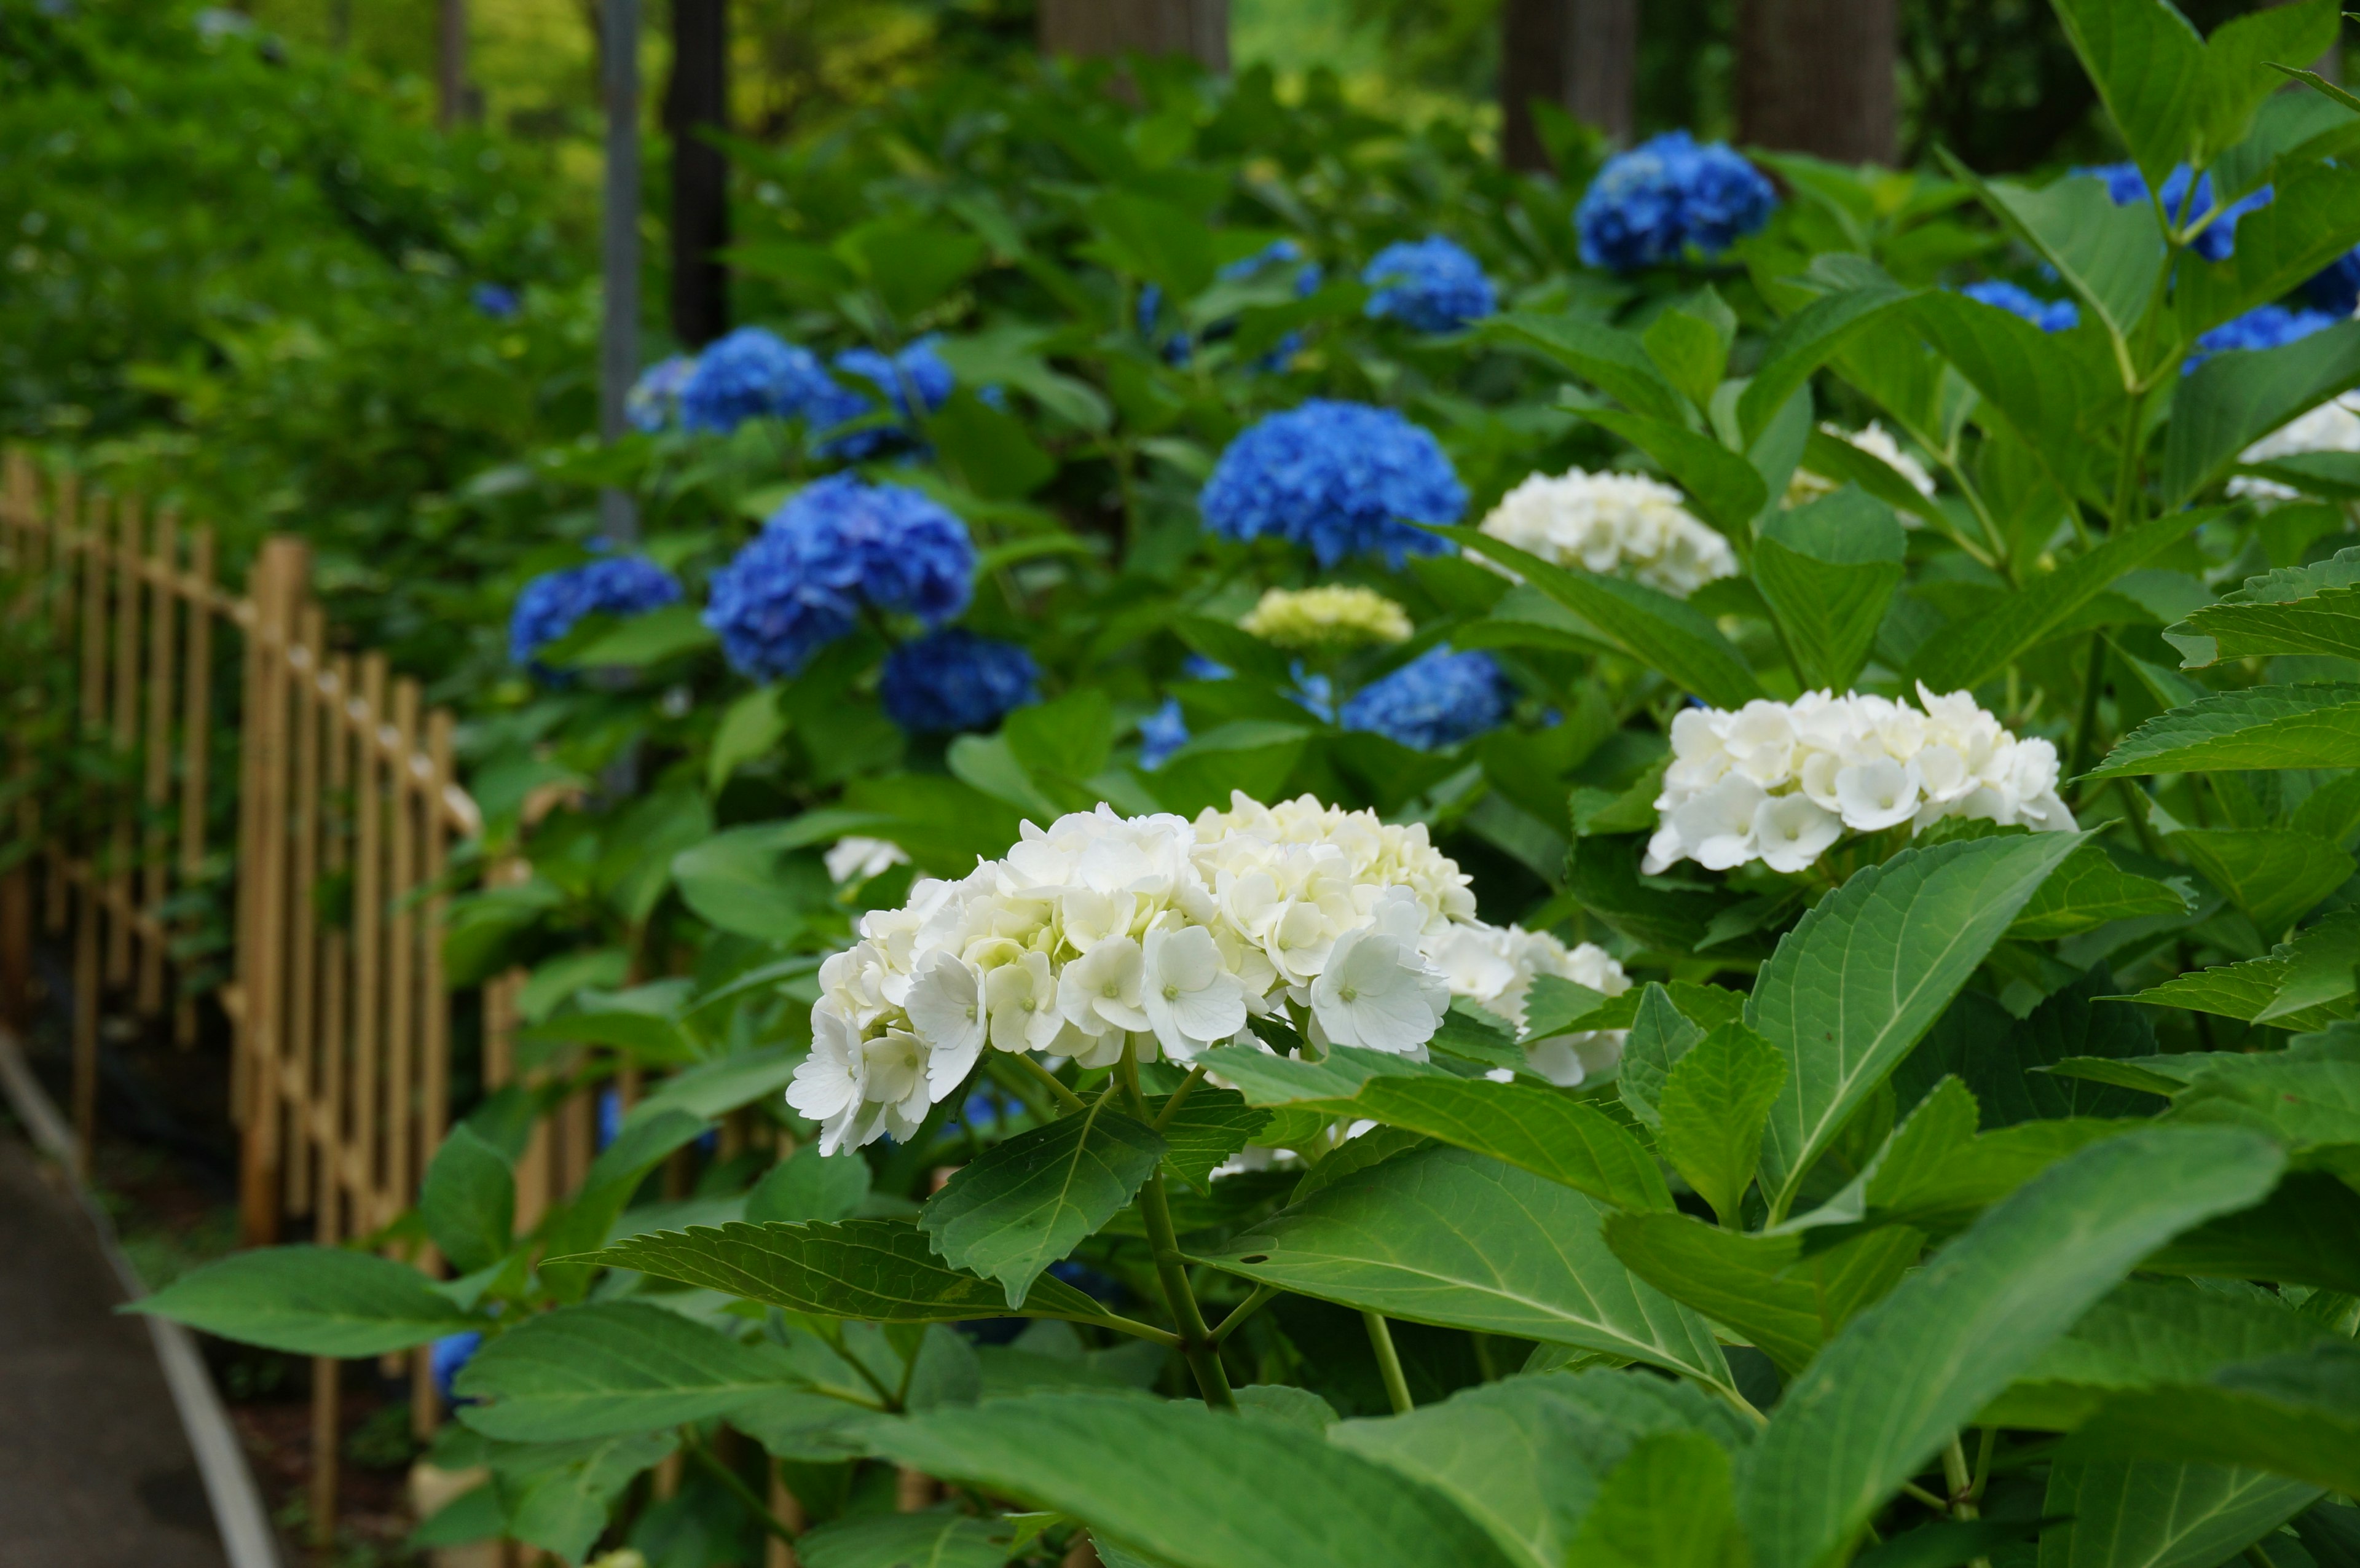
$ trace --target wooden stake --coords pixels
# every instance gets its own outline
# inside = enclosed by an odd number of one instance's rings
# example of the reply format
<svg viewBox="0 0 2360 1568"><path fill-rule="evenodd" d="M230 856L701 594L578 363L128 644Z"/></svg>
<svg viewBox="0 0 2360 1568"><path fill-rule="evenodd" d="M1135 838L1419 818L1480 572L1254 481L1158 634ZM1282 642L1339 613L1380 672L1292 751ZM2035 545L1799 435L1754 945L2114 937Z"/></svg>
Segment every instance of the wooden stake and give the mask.
<svg viewBox="0 0 2360 1568"><path fill-rule="evenodd" d="M353 1135L360 1182L354 1198L355 1229L372 1229L378 1224L377 1198L379 1178L383 971L383 801L377 734L385 706L388 680L387 663L381 653L368 653L361 660L358 710L349 710L355 741L357 780L354 874L353 1087Z"/></svg>
<svg viewBox="0 0 2360 1568"><path fill-rule="evenodd" d="M106 682L111 697L112 738L120 761L126 767L133 761L138 743L141 561L144 529L140 506L133 498L118 501L116 542L110 552L115 610L113 658ZM106 953L106 981L112 985L125 985L132 980L134 926L128 916L133 906L137 796L126 788L115 796L108 856L106 905L110 919Z"/></svg>
<svg viewBox="0 0 2360 1568"><path fill-rule="evenodd" d="M99 1010L101 999L99 898L94 877L85 878L78 902L74 941L71 1094L77 1173L87 1181L93 1170L97 1114Z"/></svg>
<svg viewBox="0 0 2360 1568"><path fill-rule="evenodd" d="M289 646L308 567L308 548L300 541L281 536L268 541L258 569L257 637L262 647L259 708L246 716L247 746L257 755L257 842L240 850L242 874L254 876L257 894L246 1004L252 1040L252 1103L246 1135L241 1192L242 1230L249 1246L276 1240L279 1221L278 1172L282 1155L288 941Z"/></svg>
<svg viewBox="0 0 2360 1568"><path fill-rule="evenodd" d="M319 864L321 693L319 649L324 642L324 615L316 604L305 604L295 620L298 641L289 651L289 683L293 699L291 869L289 894L289 990L284 1029L284 1051L288 1063L288 1098L297 1111L285 1160L285 1213L300 1214L311 1209L311 1160L322 1105L316 1027L316 993L319 931L315 900Z"/></svg>
<svg viewBox="0 0 2360 1568"><path fill-rule="evenodd" d="M140 745L144 768L141 905L154 917L169 896L172 862L169 854L168 816L172 764L171 734L177 624L179 531L176 515L166 509L156 517L151 551L142 575L147 585L149 658L145 732ZM136 1005L145 1018L159 1014L164 999L166 950L160 936L148 935L141 942Z"/></svg>
<svg viewBox="0 0 2360 1568"><path fill-rule="evenodd" d="M181 887L192 887L202 873L207 823L214 580L214 541L211 528L195 529L189 541L187 647L183 667L181 792L179 833L179 855ZM198 1034L194 998L181 997L175 1007L175 1044L184 1049L194 1047Z"/></svg>
<svg viewBox="0 0 2360 1568"><path fill-rule="evenodd" d="M416 884L417 789L406 763L416 748L421 693L415 680L397 680L393 693L393 730L378 763L386 768L391 818L386 891L390 899L386 983L387 1137L385 1188L388 1214L407 1199L415 1174L417 1099L417 919L409 897Z"/></svg>
<svg viewBox="0 0 2360 1568"><path fill-rule="evenodd" d="M346 1112L351 1085L345 1058L350 952L345 921L327 926L322 938L319 1051L322 1069L320 1095L322 1148L316 1199L317 1225L333 1230L343 1224L351 1149ZM350 866L349 800L354 747L347 711L353 691L354 665L350 657L338 657L331 668L323 698L322 733L326 748L325 803L336 815L322 822L324 870L331 878L347 874Z"/></svg>

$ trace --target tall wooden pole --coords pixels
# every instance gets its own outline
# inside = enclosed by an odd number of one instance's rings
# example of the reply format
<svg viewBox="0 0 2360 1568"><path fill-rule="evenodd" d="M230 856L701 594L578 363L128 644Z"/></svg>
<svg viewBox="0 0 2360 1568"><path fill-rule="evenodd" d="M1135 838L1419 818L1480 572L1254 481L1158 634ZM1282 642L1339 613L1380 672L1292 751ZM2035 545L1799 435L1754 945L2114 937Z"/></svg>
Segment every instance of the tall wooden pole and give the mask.
<svg viewBox="0 0 2360 1568"><path fill-rule="evenodd" d="M685 348L696 349L727 332L729 325L728 272L717 254L729 240L727 156L701 134L706 130L727 131L729 123L727 0L673 0L673 60L664 103L664 123L672 141L671 318L674 335Z"/></svg>
<svg viewBox="0 0 2360 1568"><path fill-rule="evenodd" d="M1039 45L1044 53L1107 59L1134 52L1150 55L1188 54L1209 71L1224 74L1229 69L1229 0L1038 0Z"/></svg>
<svg viewBox="0 0 2360 1568"><path fill-rule="evenodd" d="M1503 159L1511 169L1534 172L1547 171L1551 163L1530 111L1534 99L1546 102L1605 132L1611 141L1628 143L1633 127L1639 0L1506 0L1502 12L1501 88Z"/></svg>
<svg viewBox="0 0 2360 1568"><path fill-rule="evenodd" d="M606 122L602 250L604 308L600 367L600 433L610 443L627 431L626 399L639 371L639 44L640 29L640 0L603 0L601 12L603 86ZM620 545L637 539L637 517L632 496L610 486L600 493L601 534L610 541Z"/></svg>
<svg viewBox="0 0 2360 1568"><path fill-rule="evenodd" d="M1897 90L1898 27L1896 0L1740 0L1737 22L1737 119L1742 141L1774 150L1806 153L1843 163L1892 163L1898 154Z"/></svg>
<svg viewBox="0 0 2360 1568"><path fill-rule="evenodd" d="M436 66L438 128L447 132L473 117L472 93L466 80L468 29L465 0L438 0Z"/></svg>

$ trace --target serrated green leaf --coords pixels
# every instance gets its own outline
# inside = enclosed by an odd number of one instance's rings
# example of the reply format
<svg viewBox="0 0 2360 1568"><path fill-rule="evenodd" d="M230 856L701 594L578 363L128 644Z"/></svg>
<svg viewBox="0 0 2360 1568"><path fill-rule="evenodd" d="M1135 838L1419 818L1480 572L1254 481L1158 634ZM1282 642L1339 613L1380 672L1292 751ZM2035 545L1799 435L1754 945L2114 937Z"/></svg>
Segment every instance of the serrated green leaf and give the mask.
<svg viewBox="0 0 2360 1568"><path fill-rule="evenodd" d="M1757 539L1751 564L1752 576L1775 615L1799 668L1797 680L1807 688L1849 689L1870 650L1902 573L1907 536L1888 506L1849 485L1829 496L1773 515Z"/></svg>
<svg viewBox="0 0 2360 1568"><path fill-rule="evenodd" d="M1738 402L1738 422L1745 438L1757 439L1821 365L1894 316L1914 295L1890 279L1873 275L1859 286L1819 296L1777 324L1763 346L1761 361Z"/></svg>
<svg viewBox="0 0 2360 1568"><path fill-rule="evenodd" d="M717 795L738 768L770 752L784 737L790 724L778 703L779 689L767 684L749 691L732 702L717 724L706 759L707 791Z"/></svg>
<svg viewBox="0 0 2360 1568"><path fill-rule="evenodd" d="M508 1519L507 1535L556 1553L569 1562L581 1562L606 1526L611 1505L635 1477L670 1455L678 1447L678 1434L668 1432L623 1434L572 1443L495 1447L492 1465L493 1486Z"/></svg>
<svg viewBox="0 0 2360 1568"><path fill-rule="evenodd" d="M1271 1112L1250 1105L1237 1090L1213 1088L1199 1084L1159 1132L1168 1147L1163 1164L1175 1178L1202 1192L1208 1190L1211 1172L1246 1146L1271 1120ZM1160 1116L1169 1097L1153 1097L1149 1102L1151 1110Z"/></svg>
<svg viewBox="0 0 2360 1568"><path fill-rule="evenodd" d="M2222 1367L2204 1381L2112 1395L2060 1448L2060 1460L2132 1460L2198 1462L2257 1469L2346 1494L2360 1490L2360 1346L2332 1341L2300 1351Z"/></svg>
<svg viewBox="0 0 2360 1568"><path fill-rule="evenodd" d="M2189 111L2203 91L2206 64L2203 40L2183 16L2159 0L2057 0L2056 11L2070 43L2151 189L2159 189L2174 165L2190 156L2195 128Z"/></svg>
<svg viewBox="0 0 2360 1568"><path fill-rule="evenodd" d="M1480 330L1497 341L1524 347L1558 364L1644 416L1677 421L1688 416L1679 396L1656 369L1640 339L1595 317L1578 313L1543 315L1535 312L1511 311L1485 322Z"/></svg>
<svg viewBox="0 0 2360 1568"><path fill-rule="evenodd" d="M1371 1080L1351 1099L1348 1114L1361 1116L1513 1165L1617 1206L1635 1209L1669 1208L1671 1196L1653 1159L1628 1132L1594 1106L1530 1081L1502 1083L1481 1079L1384 1077Z"/></svg>
<svg viewBox="0 0 2360 1568"><path fill-rule="evenodd" d="M2187 376L2175 393L2160 464L2163 504L2177 506L2222 475L2252 443L2360 381L2360 324L2342 322L2276 349L2213 354Z"/></svg>
<svg viewBox="0 0 2360 1568"><path fill-rule="evenodd" d="M406 1349L453 1333L482 1326L480 1320L464 1312L414 1268L369 1253L298 1245L236 1253L191 1270L158 1291L127 1304L124 1310L159 1316L218 1336L292 1354L352 1358Z"/></svg>
<svg viewBox="0 0 2360 1568"><path fill-rule="evenodd" d="M1759 1165L1764 1125L1786 1075L1786 1061L1767 1041L1743 1024L1721 1025L1696 1042L1672 1067L1661 1094L1659 1149L1728 1226L1740 1224L1743 1199Z"/></svg>
<svg viewBox="0 0 2360 1568"><path fill-rule="evenodd" d="M1740 1509L1762 1568L1809 1568L1846 1544L1911 1475L2147 1254L2187 1228L2259 1202L2278 1180L2285 1157L2265 1138L2240 1129L2152 1127L2099 1143L2066 1160L1993 1208L1920 1270L1844 1328L1785 1394L1755 1447L1740 1491Z"/></svg>
<svg viewBox="0 0 2360 1568"><path fill-rule="evenodd" d="M2325 683L2261 688L2209 695L2150 719L2118 742L2088 780L2176 772L2360 767L2360 683Z"/></svg>
<svg viewBox="0 0 2360 1568"><path fill-rule="evenodd" d="M2043 1532L2038 1568L2218 1568L2318 1498L2318 1488L2259 1472L2202 1465L2125 1463L2067 1464L2052 1467L2042 1512L2071 1523L2052 1526Z"/></svg>
<svg viewBox="0 0 2360 1568"><path fill-rule="evenodd" d="M1746 1010L1747 1021L1786 1057L1790 1073L1771 1114L1763 1146L1763 1184L1774 1216L1784 1216L1808 1170L1863 1100L1889 1076L2047 877L2083 842L2077 834L2048 833L1946 844L1907 851L1857 874L1786 933L1759 975Z"/></svg>
<svg viewBox="0 0 2360 1568"><path fill-rule="evenodd" d="M508 1159L465 1125L453 1127L430 1164L420 1192L420 1214L436 1246L461 1273L471 1273L495 1263L510 1249L517 1189Z"/></svg>
<svg viewBox="0 0 2360 1568"><path fill-rule="evenodd" d="M1726 1387L1730 1374L1704 1321L1636 1279L1610 1253L1599 1230L1605 1210L1581 1192L1495 1160L1452 1148L1415 1150L1359 1171L1202 1254L1201 1260L1257 1281L1400 1319L1569 1345L1642 1361Z"/></svg>
<svg viewBox="0 0 2360 1568"><path fill-rule="evenodd" d="M1707 1032L1680 1010L1664 986L1650 981L1640 991L1617 1074L1617 1094L1636 1118L1650 1127L1661 1127L1660 1098L1669 1073L1679 1059Z"/></svg>
<svg viewBox="0 0 2360 1568"><path fill-rule="evenodd" d="M2284 828L2258 829L2183 829L2166 841L2255 922L2266 940L2277 940L2292 921L2351 877L2355 867L2355 858L2336 844Z"/></svg>
<svg viewBox="0 0 2360 1568"><path fill-rule="evenodd" d="M1437 1493L1301 1428L1276 1421L1238 1418L1194 1405L1109 1394L1066 1393L995 1400L975 1408L946 1408L874 1429L876 1451L904 1465L1083 1519L1105 1540L1136 1546L1181 1568L1508 1568L1510 1561L1484 1530Z"/></svg>
<svg viewBox="0 0 2360 1568"><path fill-rule="evenodd" d="M2227 599L2200 609L2169 629L2168 636L2185 653L2182 669L2200 668L2223 659L2288 655L2360 659L2360 587L2334 586L2297 600L2276 603L2237 603Z"/></svg>
<svg viewBox="0 0 2360 1568"><path fill-rule="evenodd" d="M1753 522L1769 497L1762 476L1745 457L1678 422L1615 410L1583 406L1569 410L1613 433L1654 457L1688 495L1697 516L1736 543L1742 554L1751 545Z"/></svg>
<svg viewBox="0 0 2360 1568"><path fill-rule="evenodd" d="M1906 308L1907 318L1930 345L1983 397L1983 413L2001 424L2035 456L2056 485L2070 495L2082 492L2085 473L2100 445L2092 437L2114 421L2124 398L2118 384L2110 383L2082 347L2065 341L2071 334L2049 334L2007 311L1949 291L1933 290L1916 296Z"/></svg>
<svg viewBox="0 0 2360 1568"><path fill-rule="evenodd" d="M572 1261L639 1271L813 1315L902 1323L951 1322L1009 1314L1004 1290L988 1279L948 1267L932 1252L927 1236L912 1224L857 1219L836 1224L739 1224L638 1235ZM1053 1278L1033 1283L1021 1315L1103 1322L1107 1312L1083 1293Z"/></svg>
<svg viewBox="0 0 2360 1568"><path fill-rule="evenodd" d="M1168 1146L1153 1130L1100 1102L1083 1111L1015 1136L960 1169L925 1204L918 1221L941 1256L956 1267L1001 1281L1010 1310L1022 1308L1033 1280L1129 1203L1163 1158Z"/></svg>
<svg viewBox="0 0 2360 1568"><path fill-rule="evenodd" d="M463 1369L454 1389L464 1400L458 1412L469 1426L496 1439L522 1442L568 1441L648 1431L721 1416L759 1396L798 1382L791 1364L666 1309L631 1301L565 1307L533 1318L486 1343Z"/></svg>
<svg viewBox="0 0 2360 1568"><path fill-rule="evenodd" d="M792 835L792 823L771 822L726 830L673 856L670 872L684 900L703 919L723 930L772 942L784 942L802 933L814 916L834 909L834 887L818 859L807 854L796 856L781 846Z"/></svg>
<svg viewBox="0 0 2360 1568"><path fill-rule="evenodd" d="M838 1519L813 1529L795 1540L795 1552L804 1568L1000 1568L1009 1560L1016 1531L1009 1521L979 1519L943 1508Z"/></svg>
<svg viewBox="0 0 2360 1568"><path fill-rule="evenodd" d="M2006 934L2013 941L2048 942L2086 931L2113 920L2149 916L2176 916L2189 913L2190 902L2176 887L2121 869L2100 844L2090 844L2074 852L2032 897Z"/></svg>
<svg viewBox="0 0 2360 1568"><path fill-rule="evenodd" d="M1569 1561L1614 1568L1748 1568L1752 1558L1735 1518L1729 1453L1701 1433L1661 1433L1643 1439L1610 1475L1585 1519Z"/></svg>
<svg viewBox="0 0 2360 1568"><path fill-rule="evenodd" d="M2037 189L2007 181L1984 182L1956 158L1945 159L1950 173L1974 187L1984 202L2042 258L2115 338L2128 339L2155 301L2169 256L2154 203L2143 201L2116 205L2103 179L2075 174Z"/></svg>

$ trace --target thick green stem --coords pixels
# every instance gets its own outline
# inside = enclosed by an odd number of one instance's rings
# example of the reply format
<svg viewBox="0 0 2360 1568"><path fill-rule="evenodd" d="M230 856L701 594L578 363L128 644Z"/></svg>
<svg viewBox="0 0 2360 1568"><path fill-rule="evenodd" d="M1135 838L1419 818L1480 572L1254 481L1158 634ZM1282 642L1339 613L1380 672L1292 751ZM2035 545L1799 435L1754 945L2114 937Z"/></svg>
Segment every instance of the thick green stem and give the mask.
<svg viewBox="0 0 2360 1568"><path fill-rule="evenodd" d="M1159 1279L1180 1334L1180 1349L1190 1366L1207 1404L1213 1409L1235 1409L1235 1401L1216 1341L1212 1338L1187 1278L1185 1260L1179 1252L1161 1169L1157 1170L1142 1191L1140 1203Z"/></svg>
<svg viewBox="0 0 2360 1568"><path fill-rule="evenodd" d="M1364 1310L1361 1314L1389 1399L1395 1413L1405 1415L1415 1409L1400 1359L1384 1316L1375 1311Z"/></svg>
<svg viewBox="0 0 2360 1568"><path fill-rule="evenodd" d="M792 1545L796 1535L779 1520L740 1476L707 1447L692 1428L683 1428L683 1442L692 1456L710 1472L767 1532Z"/></svg>
<svg viewBox="0 0 2360 1568"><path fill-rule="evenodd" d="M1085 1109L1085 1102L1029 1053L1016 1053L1013 1059L1032 1073L1038 1081L1049 1090L1056 1103L1068 1113Z"/></svg>
<svg viewBox="0 0 2360 1568"><path fill-rule="evenodd" d="M1231 1310L1211 1334L1212 1343L1217 1346L1223 1343L1250 1318L1281 1292L1275 1286L1259 1285L1246 1300Z"/></svg>
<svg viewBox="0 0 2360 1568"><path fill-rule="evenodd" d="M1952 1516L1962 1520L1978 1518L1978 1509L1973 1497L1974 1484L1961 1441L1955 1434L1943 1450L1942 1458L1945 1479L1950 1494L1949 1503Z"/></svg>
<svg viewBox="0 0 2360 1568"><path fill-rule="evenodd" d="M1160 1132L1169 1125L1184 1103L1204 1078L1206 1070L1201 1066L1192 1067L1187 1076L1169 1098L1165 1105L1153 1124L1155 1130Z"/></svg>

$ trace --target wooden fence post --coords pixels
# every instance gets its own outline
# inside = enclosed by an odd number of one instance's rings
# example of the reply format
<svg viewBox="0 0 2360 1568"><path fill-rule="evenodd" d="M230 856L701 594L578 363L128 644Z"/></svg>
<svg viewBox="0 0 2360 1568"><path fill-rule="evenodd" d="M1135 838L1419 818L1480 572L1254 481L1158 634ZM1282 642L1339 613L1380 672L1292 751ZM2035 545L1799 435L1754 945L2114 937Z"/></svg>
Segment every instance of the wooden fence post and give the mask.
<svg viewBox="0 0 2360 1568"><path fill-rule="evenodd" d="M254 911L246 934L250 946L241 956L246 1018L248 1099L241 1174L241 1232L247 1246L275 1242L279 1227L279 1178L286 1118L283 1079L288 941L288 751L289 650L308 569L308 549L300 540L275 536L265 546L253 580L256 707L245 714L246 748L252 757L256 800L251 820L253 837L239 846L240 880L252 878Z"/></svg>

